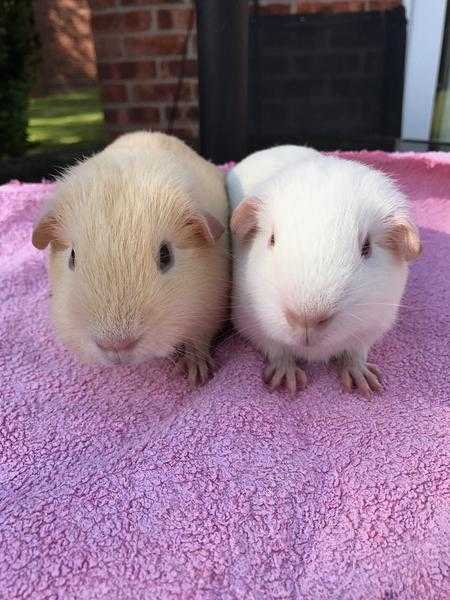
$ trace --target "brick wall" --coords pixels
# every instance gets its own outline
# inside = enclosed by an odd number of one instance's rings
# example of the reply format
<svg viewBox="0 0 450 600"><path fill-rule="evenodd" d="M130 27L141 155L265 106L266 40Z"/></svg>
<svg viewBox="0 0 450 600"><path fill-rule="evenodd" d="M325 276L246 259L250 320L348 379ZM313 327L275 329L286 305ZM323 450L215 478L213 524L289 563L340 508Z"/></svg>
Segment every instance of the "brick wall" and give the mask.
<svg viewBox="0 0 450 600"><path fill-rule="evenodd" d="M92 12L92 25L97 55L99 80L101 88L106 121L111 134L116 135L121 132L144 127L155 129L168 130L173 115L172 131L186 139L195 139L198 135L198 94L195 23L192 0L89 0ZM385 10L400 5L402 0L260 0L261 12L268 14L290 14L326 12L350 12L370 10ZM188 28L192 18L193 26L187 44L184 78L180 86L178 79L182 67ZM172 111L176 96L178 100L176 115Z"/></svg>
<svg viewBox="0 0 450 600"><path fill-rule="evenodd" d="M195 18L191 2L187 1L123 0L90 0L92 12L92 25L97 53L98 69L106 121L111 134L143 127L165 130L169 129L175 97L179 98L176 112L173 116L173 132L188 140L198 137L198 95L195 26ZM179 80L186 43L185 75L180 86ZM187 30L192 21L192 31L187 42Z"/></svg>
<svg viewBox="0 0 450 600"><path fill-rule="evenodd" d="M46 93L67 90L75 90L82 87L95 85L97 77L96 60L90 21L90 12L88 0L33 0L33 4L36 26L41 45L41 52L36 93Z"/></svg>

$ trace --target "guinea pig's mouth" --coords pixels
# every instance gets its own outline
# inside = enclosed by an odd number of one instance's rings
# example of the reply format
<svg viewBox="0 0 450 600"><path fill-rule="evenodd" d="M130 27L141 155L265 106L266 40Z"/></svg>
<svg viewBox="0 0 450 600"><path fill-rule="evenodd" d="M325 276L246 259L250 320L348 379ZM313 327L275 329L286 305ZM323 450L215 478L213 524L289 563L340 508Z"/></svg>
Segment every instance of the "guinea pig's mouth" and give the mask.
<svg viewBox="0 0 450 600"><path fill-rule="evenodd" d="M107 351L109 352L102 351L101 354L102 363L110 365L131 364L141 362L140 360L136 360L136 356L130 353L122 351Z"/></svg>
<svg viewBox="0 0 450 600"><path fill-rule="evenodd" d="M323 344L325 336L326 338L325 332L312 330L304 330L298 333L294 337L293 344L298 348L308 350L312 350L316 349Z"/></svg>
<svg viewBox="0 0 450 600"><path fill-rule="evenodd" d="M300 342L300 346L308 349L317 346L317 341L312 340L309 338L303 337Z"/></svg>
<svg viewBox="0 0 450 600"><path fill-rule="evenodd" d="M299 337L297 337L297 344L301 344L299 345L306 348L314 347L317 343L317 334L306 329L301 332L301 333Z"/></svg>
<svg viewBox="0 0 450 600"><path fill-rule="evenodd" d="M163 358L171 354L174 351L172 346L166 348L159 346L155 347L147 340L139 338L134 343L127 346L120 347L104 347L95 340L95 353L96 361L106 365L137 365L155 359Z"/></svg>
<svg viewBox="0 0 450 600"><path fill-rule="evenodd" d="M140 338L127 337L119 340L118 339L110 340L112 339L94 338L94 342L96 349L96 353L103 364L129 364L139 362L139 346Z"/></svg>

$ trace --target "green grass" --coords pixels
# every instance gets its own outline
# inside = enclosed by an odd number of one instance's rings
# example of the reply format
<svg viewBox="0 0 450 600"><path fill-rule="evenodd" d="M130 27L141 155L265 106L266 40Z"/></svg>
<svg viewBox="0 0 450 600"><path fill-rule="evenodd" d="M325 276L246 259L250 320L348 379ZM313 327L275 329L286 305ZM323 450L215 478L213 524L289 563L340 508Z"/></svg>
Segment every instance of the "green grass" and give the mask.
<svg viewBox="0 0 450 600"><path fill-rule="evenodd" d="M435 104L432 127L431 138L434 141L445 143L450 143L450 90L444 89L439 91L436 97Z"/></svg>
<svg viewBox="0 0 450 600"><path fill-rule="evenodd" d="M59 147L67 148L77 145L86 145L103 142L105 138L104 120L98 91L94 89L80 92L75 92L30 99L29 122L28 135L32 153L55 149Z"/></svg>

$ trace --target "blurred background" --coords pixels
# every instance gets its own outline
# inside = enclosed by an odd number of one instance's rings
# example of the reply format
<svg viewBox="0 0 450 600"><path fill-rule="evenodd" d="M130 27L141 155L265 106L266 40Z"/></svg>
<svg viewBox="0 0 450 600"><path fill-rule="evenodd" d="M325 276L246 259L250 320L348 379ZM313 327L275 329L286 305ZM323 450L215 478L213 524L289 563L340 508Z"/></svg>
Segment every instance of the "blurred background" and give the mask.
<svg viewBox="0 0 450 600"><path fill-rule="evenodd" d="M174 133L201 150L206 157L218 161L237 159L253 149L284 142L305 143L322 149L445 150L450 147L449 42L449 13L446 0L228 0L165 0L0 0L0 183L13 179L36 181L54 176L65 166L104 147L107 142L123 132L145 128Z"/></svg>

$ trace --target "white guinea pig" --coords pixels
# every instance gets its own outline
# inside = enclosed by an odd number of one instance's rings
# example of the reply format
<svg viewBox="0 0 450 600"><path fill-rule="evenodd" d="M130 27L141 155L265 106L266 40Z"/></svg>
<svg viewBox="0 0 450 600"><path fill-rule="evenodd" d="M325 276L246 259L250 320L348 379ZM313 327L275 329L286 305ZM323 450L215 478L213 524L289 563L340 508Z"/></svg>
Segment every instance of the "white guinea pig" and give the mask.
<svg viewBox="0 0 450 600"><path fill-rule="evenodd" d="M49 269L52 291L52 315L57 332L63 342L88 362L113 363L138 363L153 357L165 357L184 347L179 365L186 370L191 384L205 381L211 365L209 351L211 340L225 320L229 289L228 238L226 229L228 210L224 176L220 170L200 157L180 140L160 133L139 132L121 137L103 151L70 169L57 184L56 191L34 228L32 240L35 247L42 250L50 243Z"/></svg>
<svg viewBox="0 0 450 600"><path fill-rule="evenodd" d="M354 385L365 396L380 389L379 372L375 365L366 362L369 349L393 324L407 279L407 262L417 257L422 249L418 233L410 218L406 199L387 176L359 163L321 154L311 149L292 146L283 146L255 153L236 165L227 175L227 186L232 209L231 226L233 237L234 273L232 308L234 326L266 355L268 363L263 376L272 389L285 383L291 392L306 385L306 376L296 360L321 361L336 359L344 387L350 391Z"/></svg>

